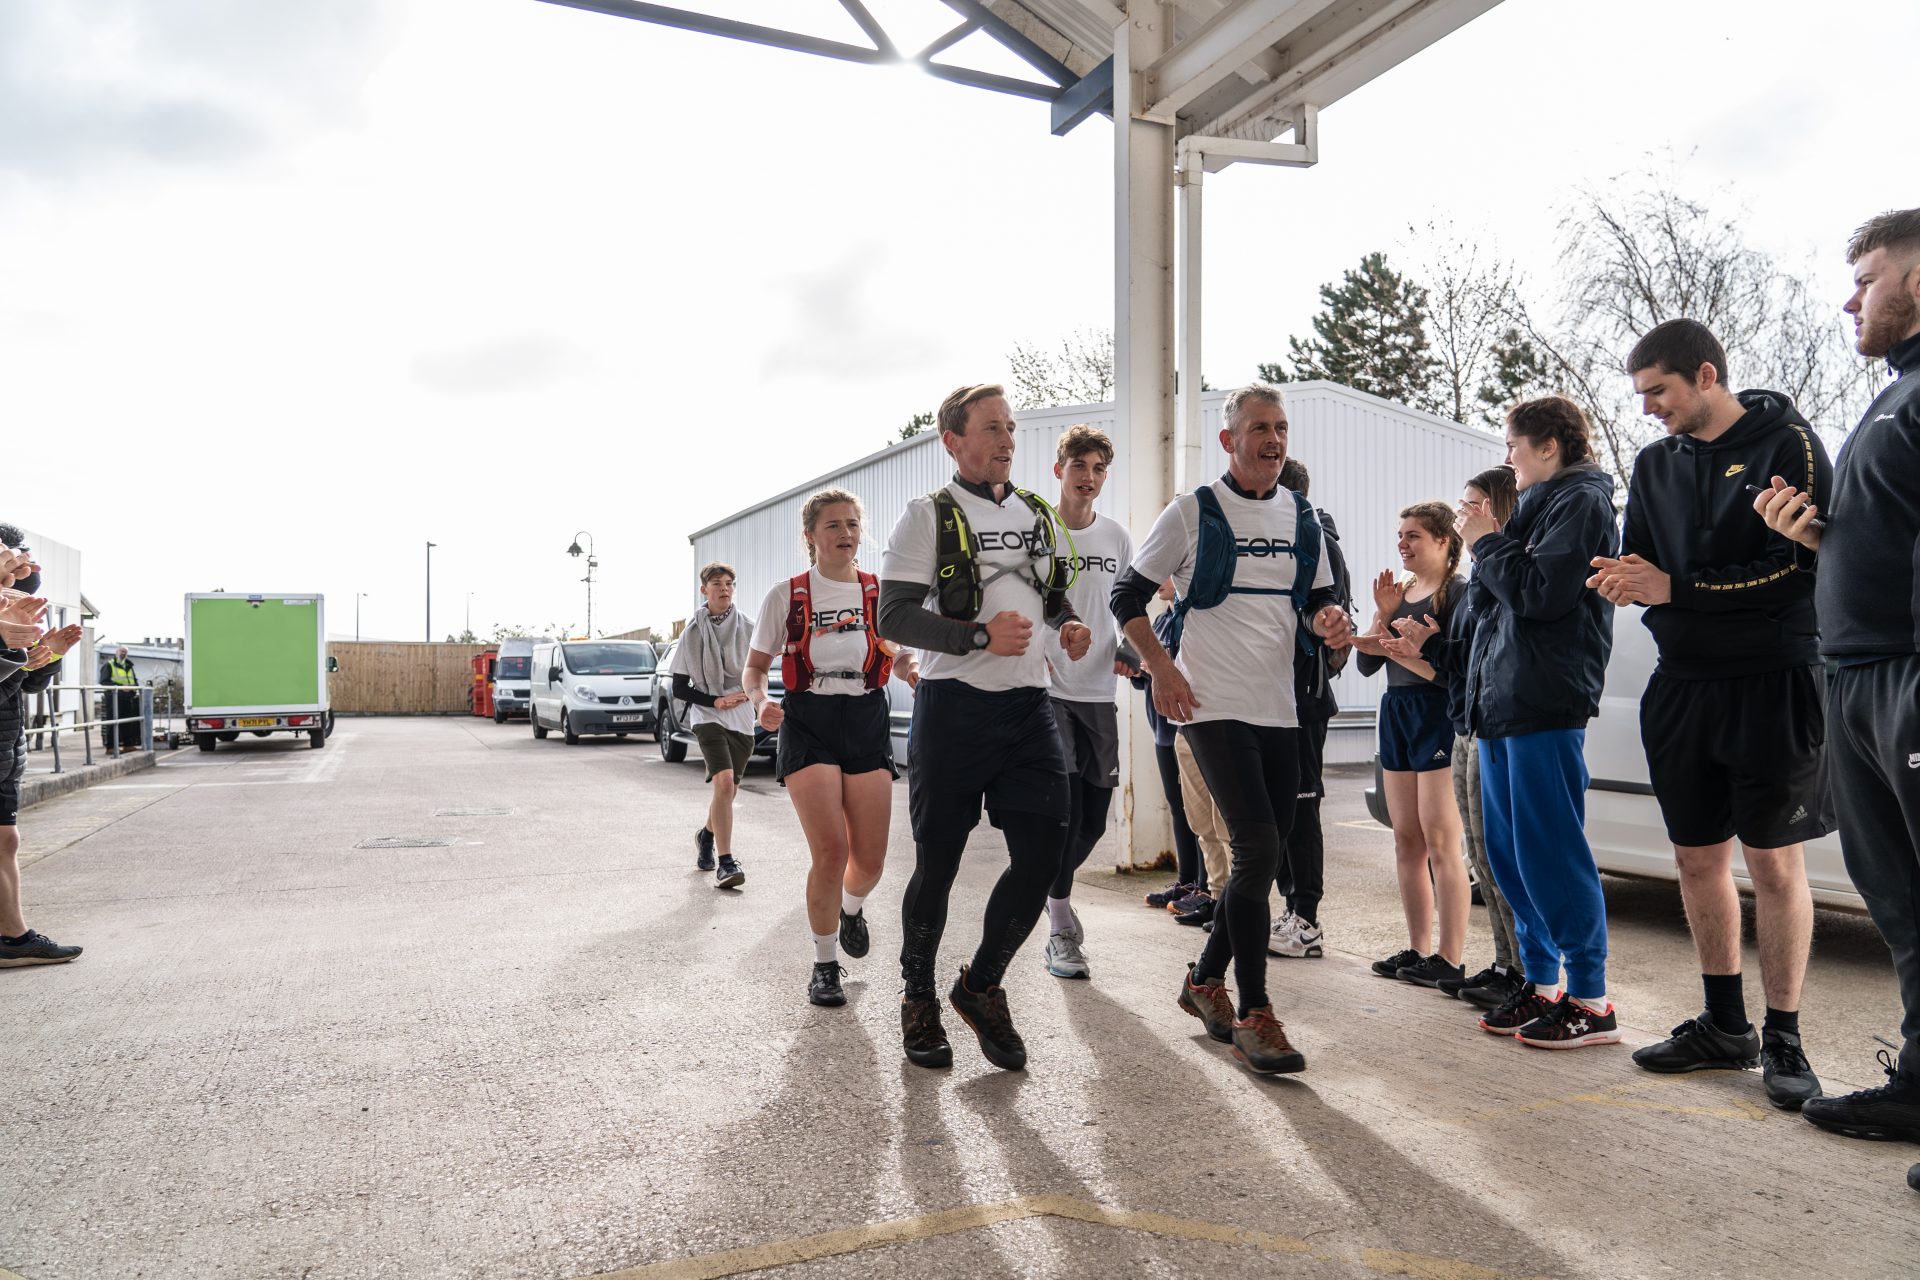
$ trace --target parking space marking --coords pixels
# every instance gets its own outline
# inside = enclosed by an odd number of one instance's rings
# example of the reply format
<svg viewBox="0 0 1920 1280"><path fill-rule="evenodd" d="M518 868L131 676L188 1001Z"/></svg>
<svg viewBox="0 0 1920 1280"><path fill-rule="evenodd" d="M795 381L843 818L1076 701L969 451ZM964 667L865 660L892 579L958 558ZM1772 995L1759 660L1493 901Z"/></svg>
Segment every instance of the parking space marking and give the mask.
<svg viewBox="0 0 1920 1280"><path fill-rule="evenodd" d="M1440 1123L1462 1125L1580 1105L1587 1105L1666 1114L1764 1122L1778 1113L1769 1106L1745 1099L1732 1098L1710 1105L1694 1105L1635 1097L1631 1095L1692 1083L1685 1075L1650 1074L1645 1079L1599 1089L1525 1103L1506 1103L1493 1110L1440 1118Z"/></svg>
<svg viewBox="0 0 1920 1280"><path fill-rule="evenodd" d="M1362 1249L1357 1257L1319 1251L1303 1239L1155 1212L1113 1209L1063 1195L1032 1195L994 1204L966 1207L764 1244L642 1265L598 1275L591 1280L710 1280L826 1258L844 1256L892 1244L916 1242L1003 1223L1042 1217L1055 1217L1182 1240L1254 1247L1266 1252L1353 1265L1382 1276L1411 1276L1429 1280L1509 1280L1506 1274L1455 1259L1384 1249Z"/></svg>

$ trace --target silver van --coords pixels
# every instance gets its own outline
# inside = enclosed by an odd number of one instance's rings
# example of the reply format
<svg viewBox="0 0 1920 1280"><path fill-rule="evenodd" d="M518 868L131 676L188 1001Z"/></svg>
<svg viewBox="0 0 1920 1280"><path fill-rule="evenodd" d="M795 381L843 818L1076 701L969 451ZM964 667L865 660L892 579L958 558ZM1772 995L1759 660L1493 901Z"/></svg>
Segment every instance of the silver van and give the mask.
<svg viewBox="0 0 1920 1280"><path fill-rule="evenodd" d="M514 636L499 641L493 672L494 692L494 721L503 724L511 717L527 715L531 693L532 656L536 644L549 641L547 637Z"/></svg>
<svg viewBox="0 0 1920 1280"><path fill-rule="evenodd" d="M535 739L545 739L550 730L558 730L568 744L576 744L585 734L612 734L617 737L651 730L654 724L655 653L651 645L639 640L579 640L536 644L531 657L530 721Z"/></svg>

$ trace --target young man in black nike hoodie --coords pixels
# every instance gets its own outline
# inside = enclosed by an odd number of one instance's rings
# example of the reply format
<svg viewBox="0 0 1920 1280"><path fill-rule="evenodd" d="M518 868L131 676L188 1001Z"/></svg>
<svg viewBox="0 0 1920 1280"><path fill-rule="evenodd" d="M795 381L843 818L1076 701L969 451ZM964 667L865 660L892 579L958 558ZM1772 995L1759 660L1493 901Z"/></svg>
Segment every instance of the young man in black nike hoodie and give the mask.
<svg viewBox="0 0 1920 1280"><path fill-rule="evenodd" d="M1597 558L1591 584L1614 605L1642 605L1660 657L1641 701L1641 740L1678 867L1682 896L1702 967L1706 1011L1632 1056L1643 1069L1665 1073L1764 1064L1765 1087L1774 1105L1795 1110L1821 1089L1801 1050L1797 1009L1811 945L1812 902L1805 871L1804 844L1833 830L1826 769L1825 688L1813 599L1816 554L1753 520L1751 486L1779 474L1804 492L1825 495L1833 475L1823 444L1786 396L1768 391L1731 392L1724 349L1709 329L1695 320L1677 319L1656 326L1635 345L1625 364L1646 414L1662 422L1668 434L1639 452L1630 483L1620 558ZM1742 993L1741 910L1731 868L1736 836L1756 895L1756 924L1766 1005L1764 1035L1748 1021Z"/></svg>
<svg viewBox="0 0 1920 1280"><path fill-rule="evenodd" d="M1785 477L1772 477L1770 491L1755 502L1770 529L1821 555L1817 595L1822 654L1837 666L1831 688L1830 766L1844 860L1891 952L1904 1006L1903 1049L1886 1067L1890 1082L1878 1088L1805 1103L1801 1114L1814 1124L1855 1137L1920 1141L1920 207L1881 214L1859 228L1847 247L1857 289L1843 309L1855 317L1857 351L1868 357L1884 357L1899 379L1880 392L1840 450L1831 498L1808 497ZM1920 1190L1920 1164L1908 1170L1908 1184Z"/></svg>

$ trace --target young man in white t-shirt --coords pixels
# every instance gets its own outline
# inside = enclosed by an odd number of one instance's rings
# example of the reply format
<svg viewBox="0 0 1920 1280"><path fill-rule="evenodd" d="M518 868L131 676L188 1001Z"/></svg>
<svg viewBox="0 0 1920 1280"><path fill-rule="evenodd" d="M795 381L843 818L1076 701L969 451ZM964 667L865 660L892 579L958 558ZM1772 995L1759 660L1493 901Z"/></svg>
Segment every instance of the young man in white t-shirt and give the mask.
<svg viewBox="0 0 1920 1280"><path fill-rule="evenodd" d="M753 623L734 608L735 575L731 566L717 562L704 566L699 574L705 605L689 623L675 652L672 697L689 704L688 722L698 743L712 790L707 823L695 835L699 870L714 870L716 888L738 888L746 878L732 851L732 808L739 780L752 756L755 713L744 690L743 678Z"/></svg>
<svg viewBox="0 0 1920 1280"><path fill-rule="evenodd" d="M953 879L983 806L1006 840L1011 861L988 899L981 944L948 993L955 1009L975 1032L985 1056L1006 1070L1025 1067L1026 1049L1010 1018L1000 979L1040 914L1061 859L1069 813L1066 768L1048 696L1047 660L1035 628L1056 628L1068 663L1084 659L1093 635L1065 600L1064 541L1045 502L1029 503L1009 482L1016 437L1014 416L1000 386L980 385L956 390L940 406L937 423L956 470L951 484L909 503L892 533L881 565L881 634L922 654L909 747L909 800L917 863L904 897L902 1026L905 1055L919 1066L950 1066L951 1049L942 1026L933 975Z"/></svg>
<svg viewBox="0 0 1920 1280"><path fill-rule="evenodd" d="M1329 560L1317 555L1304 610L1296 610L1293 596L1304 548L1317 540L1300 523L1313 515L1277 484L1288 441L1288 421L1278 389L1256 383L1228 395L1220 439L1229 456L1229 472L1207 488L1224 513L1234 542L1230 593L1214 607L1191 607L1185 615L1178 660L1170 658L1154 634L1145 610L1159 583L1171 575L1182 598L1194 591L1202 507L1195 494L1180 495L1163 511L1112 596L1112 609L1152 679L1156 708L1179 725L1229 831L1233 865L1226 884L1219 890L1213 930L1181 988L1179 1006L1203 1021L1213 1039L1232 1043L1235 1056L1255 1072L1298 1072L1306 1065L1272 1012L1265 987L1271 889L1299 792L1300 752L1293 672L1298 627L1307 626L1316 642L1343 649L1351 643L1352 621L1337 604ZM1230 965L1239 988L1237 1010L1223 986Z"/></svg>
<svg viewBox="0 0 1920 1280"><path fill-rule="evenodd" d="M1050 934L1043 958L1050 973L1061 978L1089 978L1090 970L1084 951L1084 929L1070 901L1074 875L1105 832L1111 800L1119 781L1119 743L1115 693L1118 674L1132 674L1138 660L1119 643L1118 629L1107 603L1115 579L1132 563L1132 539L1123 525L1093 510L1115 456L1107 433L1086 425L1070 426L1058 442L1054 475L1062 482L1057 509L1072 541L1068 563L1074 575L1066 599L1094 633L1086 658L1076 664L1066 657L1053 633L1046 633L1053 710L1068 771L1070 814L1064 855L1047 901Z"/></svg>

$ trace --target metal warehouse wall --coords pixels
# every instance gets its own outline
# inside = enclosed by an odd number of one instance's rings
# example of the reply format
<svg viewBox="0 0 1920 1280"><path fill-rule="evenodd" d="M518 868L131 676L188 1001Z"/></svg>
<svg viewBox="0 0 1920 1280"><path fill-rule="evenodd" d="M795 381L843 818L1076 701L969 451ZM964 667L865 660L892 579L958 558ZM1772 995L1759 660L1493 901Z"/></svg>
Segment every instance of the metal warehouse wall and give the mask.
<svg viewBox="0 0 1920 1280"><path fill-rule="evenodd" d="M1370 580L1380 569L1400 567L1394 548L1399 509L1429 497L1455 502L1466 478L1503 460L1503 440L1335 383L1307 382L1283 387L1290 420L1290 452L1310 470L1312 500L1333 515L1353 573L1359 624L1371 618ZM799 511L807 495L831 483L861 496L868 520L862 563L877 568L887 537L909 498L929 492L951 476L951 464L936 432L929 431L720 521L692 535L688 606L693 608L695 568L714 559L735 565L743 605L754 611L770 585L797 572L805 560L799 537ZM1015 482L1052 498L1057 490L1051 471L1057 437L1068 424L1091 423L1116 435L1117 465L1096 509L1126 524L1128 444L1115 433L1113 405L1099 403L1022 412L1014 468ZM1385 672L1367 679L1352 668L1335 683L1343 711L1372 713L1385 687ZM1204 396L1205 475L1218 475L1227 468L1218 440L1224 391ZM1371 729L1336 735L1328 747L1331 761L1366 760L1373 750ZM1157 513L1144 513L1132 523L1138 541Z"/></svg>

